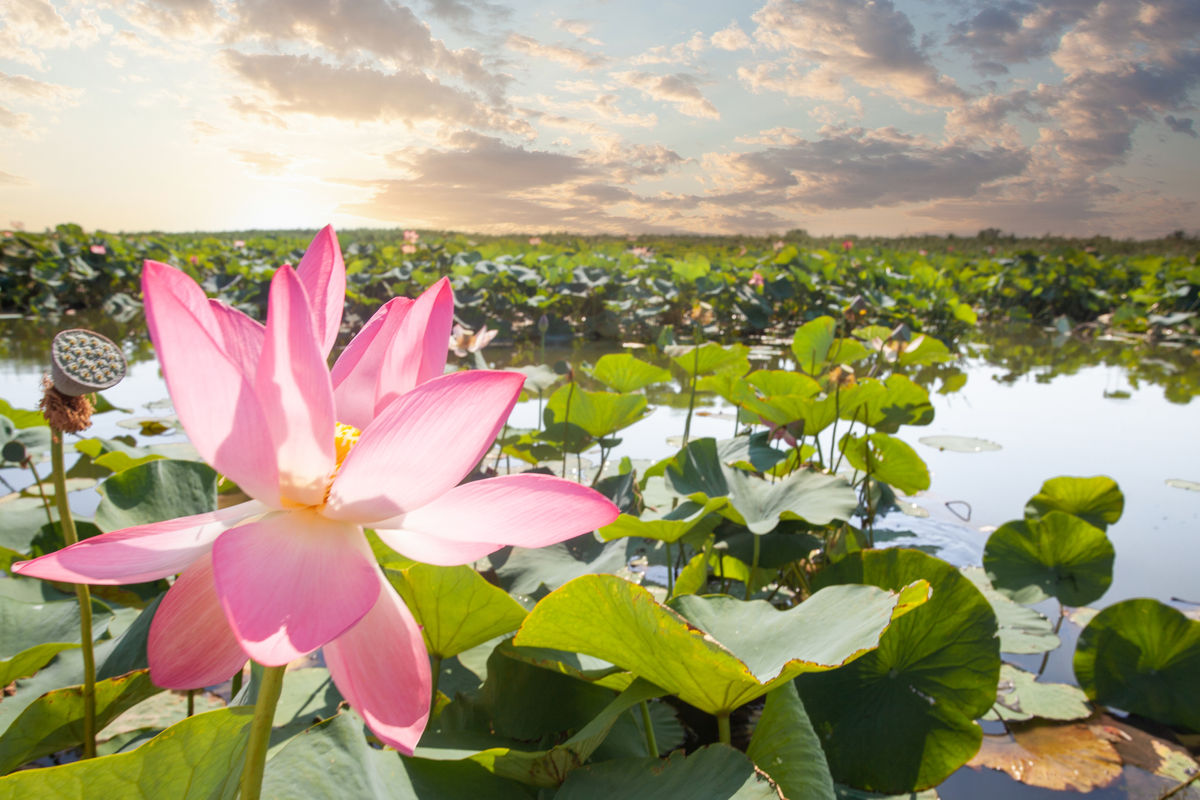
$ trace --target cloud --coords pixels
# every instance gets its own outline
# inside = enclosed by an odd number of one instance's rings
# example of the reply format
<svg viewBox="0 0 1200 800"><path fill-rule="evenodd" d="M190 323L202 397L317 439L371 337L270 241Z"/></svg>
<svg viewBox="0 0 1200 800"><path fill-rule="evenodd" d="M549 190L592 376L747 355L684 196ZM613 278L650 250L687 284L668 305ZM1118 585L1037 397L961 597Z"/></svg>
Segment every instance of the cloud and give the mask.
<svg viewBox="0 0 1200 800"><path fill-rule="evenodd" d="M217 32L224 25L215 3L210 0L124 0L118 6L123 17L131 23L159 37L185 41L209 37Z"/></svg>
<svg viewBox="0 0 1200 800"><path fill-rule="evenodd" d="M1027 151L1006 147L974 148L958 143L934 144L924 139L889 128L867 130L860 128L825 128L817 140L795 140L788 136L783 144L748 153L709 156L705 163L718 182L717 189L740 201L756 196L758 205L791 203L823 209L867 208L974 195L984 184L1021 173L1028 161Z"/></svg>
<svg viewBox="0 0 1200 800"><path fill-rule="evenodd" d="M31 183L28 179L15 175L6 172L0 171L0 185L5 186L21 186L28 185Z"/></svg>
<svg viewBox="0 0 1200 800"><path fill-rule="evenodd" d="M41 81L22 75L14 75L0 72L0 95L25 99L44 105L55 105L74 102L82 93L81 89L73 88Z"/></svg>
<svg viewBox="0 0 1200 800"><path fill-rule="evenodd" d="M656 46L639 55L632 58L630 63L634 65L663 64L692 64L697 55L706 49L709 43L701 32L695 31L688 40L671 46Z"/></svg>
<svg viewBox="0 0 1200 800"><path fill-rule="evenodd" d="M384 59L387 66L397 68L428 69L459 78L475 86L498 92L505 81L484 68L481 55L473 49L451 50L442 42L433 37L428 26L408 7L385 0L329 0L325 2L297 2L293 0L240 0L236 8L239 35L264 38L271 42L296 41L318 46L343 59L362 53L369 53Z"/></svg>
<svg viewBox="0 0 1200 800"><path fill-rule="evenodd" d="M280 175L292 163L291 159L277 154L238 149L229 151L242 162L252 167L256 173L266 176Z"/></svg>
<svg viewBox="0 0 1200 800"><path fill-rule="evenodd" d="M233 96L226 101L230 109L243 118L255 121L281 129L287 129L287 123L282 117L264 108L261 104L248 101L239 96Z"/></svg>
<svg viewBox="0 0 1200 800"><path fill-rule="evenodd" d="M1049 55L1058 45L1064 31L1093 12L1101 0L1053 0L1049 2L1028 2L1024 0L1010 0L985 6L969 19L953 24L948 43L971 55L977 68L986 74L1007 74L1009 64L1029 62Z"/></svg>
<svg viewBox="0 0 1200 800"><path fill-rule="evenodd" d="M644 72L626 71L615 73L611 76L620 83L637 89L652 99L673 104L682 113L689 116L711 119L720 119L720 113L712 103L704 97L699 88L699 81L695 76L685 73L678 73L667 75L654 75Z"/></svg>
<svg viewBox="0 0 1200 800"><path fill-rule="evenodd" d="M609 63L610 59L604 55L586 52L580 49L557 45L544 44L528 36L512 33L506 41L506 47L538 58L542 58L563 64L576 70L595 70Z"/></svg>
<svg viewBox="0 0 1200 800"><path fill-rule="evenodd" d="M933 66L927 53L915 41L915 29L906 15L895 8L890 0L770 0L752 16L757 25L753 38L760 44L782 54L782 59L739 69L739 76L755 91L771 90L799 96L839 99L844 95L841 82L846 78L886 94L938 106L956 106L966 98L966 93Z"/></svg>
<svg viewBox="0 0 1200 800"><path fill-rule="evenodd" d="M497 28L511 17L513 11L506 6L490 3L485 0L426 0L425 4L432 15L447 22L459 32L475 36L481 35L475 28L475 18L477 14L486 17L490 28Z"/></svg>
<svg viewBox="0 0 1200 800"><path fill-rule="evenodd" d="M96 9L85 7L70 8L71 18L66 17L47 0L5 0L0 6L0 51L5 59L22 63L37 69L45 69L44 50L71 47L85 47L95 42L109 27L99 19Z"/></svg>
<svg viewBox="0 0 1200 800"><path fill-rule="evenodd" d="M1164 117L1165 124L1174 132L1184 134L1194 138L1200 136L1193 127L1194 120L1191 118L1177 118L1169 114Z"/></svg>
<svg viewBox="0 0 1200 800"><path fill-rule="evenodd" d="M586 43L598 46L603 43L599 40L590 36L592 24L584 20L572 19L556 19L554 23L555 27L577 37Z"/></svg>
<svg viewBox="0 0 1200 800"><path fill-rule="evenodd" d="M725 28L715 33L710 37L710 41L713 46L721 50L732 51L748 48L752 43L750 38L741 28L735 20Z"/></svg>
<svg viewBox="0 0 1200 800"><path fill-rule="evenodd" d="M345 67L333 65L311 56L261 54L251 55L225 49L224 61L237 76L266 95L269 107L264 110L275 115L302 113L351 121L399 121L411 123L428 120L452 124L489 128L509 128L511 122L469 93L444 84L415 71L385 72L365 67Z"/></svg>
<svg viewBox="0 0 1200 800"><path fill-rule="evenodd" d="M0 105L0 128L14 130L28 134L30 130L33 119L30 114L22 112L15 112Z"/></svg>

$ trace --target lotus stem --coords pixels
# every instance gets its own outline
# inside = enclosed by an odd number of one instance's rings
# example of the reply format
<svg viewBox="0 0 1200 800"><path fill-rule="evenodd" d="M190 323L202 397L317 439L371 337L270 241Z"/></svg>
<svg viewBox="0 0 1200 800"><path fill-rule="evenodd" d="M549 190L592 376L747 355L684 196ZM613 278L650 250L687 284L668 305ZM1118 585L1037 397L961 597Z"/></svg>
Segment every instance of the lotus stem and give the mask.
<svg viewBox="0 0 1200 800"><path fill-rule="evenodd" d="M730 722L730 716L729 712L723 712L716 715L718 726L718 731L719 741L724 744L732 746Z"/></svg>
<svg viewBox="0 0 1200 800"><path fill-rule="evenodd" d="M565 405L563 427L562 465L561 478L565 479L567 470L567 438L569 435L569 419L571 403L575 386L572 370L570 377L568 388L568 393Z"/></svg>
<svg viewBox="0 0 1200 800"><path fill-rule="evenodd" d="M195 694L196 690L192 689L187 691L187 706L186 717L190 717L194 715L195 711Z"/></svg>
<svg viewBox="0 0 1200 800"><path fill-rule="evenodd" d="M438 690L442 661L441 655L431 654L431 709L435 708L437 704Z"/></svg>
<svg viewBox="0 0 1200 800"><path fill-rule="evenodd" d="M84 672L83 694L84 706L84 734L82 748L82 759L94 758L96 754L96 716L95 683L96 676L92 629L92 609L89 586L76 583L75 589L80 615L81 644ZM55 498L59 513L64 542L68 546L75 544L78 538L69 506L66 488L63 448L63 431L51 427L52 476L55 488Z"/></svg>
<svg viewBox="0 0 1200 800"><path fill-rule="evenodd" d="M49 501L44 492L41 479L34 465L32 457L27 456L25 464L30 470L34 478L38 492L42 500L49 524L53 529L54 523L53 516L51 512Z"/></svg>
<svg viewBox="0 0 1200 800"><path fill-rule="evenodd" d="M753 542L752 562L746 586L744 599L749 601L753 585L756 583L758 567L760 559L761 539L760 535L753 535Z"/></svg>
<svg viewBox="0 0 1200 800"><path fill-rule="evenodd" d="M246 747L245 757L240 786L240 800L260 800L268 745L277 703L281 692L286 665L274 667L265 667L263 671L249 737Z"/></svg>
<svg viewBox="0 0 1200 800"><path fill-rule="evenodd" d="M674 593L674 580L671 542L664 542L667 572L668 598Z"/></svg>
<svg viewBox="0 0 1200 800"><path fill-rule="evenodd" d="M699 358L699 350L701 345L698 342L694 347L694 362L693 371L691 375L691 383L688 410L685 422L685 427L683 435L682 447L686 448L689 440L690 432L690 427L693 416L698 378Z"/></svg>
<svg viewBox="0 0 1200 800"><path fill-rule="evenodd" d="M653 725L647 701L644 700L639 703L648 753L651 758L659 758L659 752Z"/></svg>

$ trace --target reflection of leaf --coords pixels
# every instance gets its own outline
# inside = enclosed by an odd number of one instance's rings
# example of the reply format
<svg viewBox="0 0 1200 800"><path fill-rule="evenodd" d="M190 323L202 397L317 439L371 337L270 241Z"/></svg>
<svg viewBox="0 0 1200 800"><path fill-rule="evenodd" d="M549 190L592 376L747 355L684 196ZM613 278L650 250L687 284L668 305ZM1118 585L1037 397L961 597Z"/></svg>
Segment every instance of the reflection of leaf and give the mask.
<svg viewBox="0 0 1200 800"><path fill-rule="evenodd" d="M967 763L974 768L987 767L1005 772L1015 779L1025 784L1049 789L1085 792L1108 785L1120 776L1122 769L1121 761L1112 744L1097 735L1091 726L1085 724L1053 725L1035 723L1030 725L1013 726L1013 740L1006 736L985 736L978 754Z"/></svg>

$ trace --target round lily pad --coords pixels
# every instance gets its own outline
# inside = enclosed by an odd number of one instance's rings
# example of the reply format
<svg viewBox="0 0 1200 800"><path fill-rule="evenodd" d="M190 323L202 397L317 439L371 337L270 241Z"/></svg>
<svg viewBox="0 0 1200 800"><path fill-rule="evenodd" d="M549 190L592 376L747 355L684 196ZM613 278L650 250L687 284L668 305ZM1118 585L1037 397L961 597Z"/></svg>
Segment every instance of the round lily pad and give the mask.
<svg viewBox="0 0 1200 800"><path fill-rule="evenodd" d="M998 451L1002 449L1001 445L981 438L953 435L920 436L918 442L942 451L946 451L966 453L989 452Z"/></svg>
<svg viewBox="0 0 1200 800"><path fill-rule="evenodd" d="M816 586L859 583L895 589L922 578L931 584L931 600L893 622L880 639L879 648L833 671L802 675L797 684L805 706L824 747L835 781L861 789L885 793L905 793L937 785L976 753L983 734L976 722L995 702L1000 666L997 620L987 600L972 583L948 563L911 549L855 552L818 574Z"/></svg>
<svg viewBox="0 0 1200 800"><path fill-rule="evenodd" d="M983 565L994 588L1017 602L1029 605L1053 596L1069 607L1086 605L1100 598L1111 584L1115 550L1104 532L1074 515L1052 510L1042 518L1008 522L990 535L984 551Z"/></svg>
<svg viewBox="0 0 1200 800"><path fill-rule="evenodd" d="M1154 599L1130 599L1105 608L1089 623L1080 636L1074 658L1074 671L1081 687L1091 699L1171 725L1200 732L1200 632L1200 622L1189 619L1181 612Z"/></svg>
<svg viewBox="0 0 1200 800"><path fill-rule="evenodd" d="M1174 478L1166 480L1166 485L1176 488L1193 491L1200 492L1200 481L1192 481L1183 479Z"/></svg>
<svg viewBox="0 0 1200 800"><path fill-rule="evenodd" d="M1116 482L1107 476L1082 477L1061 476L1045 481L1040 490L1028 503L1025 510L1025 517L1039 517L1056 510L1074 515L1102 530L1118 521L1123 512L1124 497Z"/></svg>

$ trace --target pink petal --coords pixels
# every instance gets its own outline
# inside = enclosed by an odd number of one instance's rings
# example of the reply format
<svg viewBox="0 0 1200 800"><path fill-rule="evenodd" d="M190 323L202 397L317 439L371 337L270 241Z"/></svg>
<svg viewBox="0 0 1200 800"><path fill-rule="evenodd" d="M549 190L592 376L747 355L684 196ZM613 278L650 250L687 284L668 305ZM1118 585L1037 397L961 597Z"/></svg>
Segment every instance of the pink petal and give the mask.
<svg viewBox="0 0 1200 800"><path fill-rule="evenodd" d="M375 532L388 546L407 557L424 563L440 566L453 566L471 564L499 549L504 545L488 542L483 543L443 539L423 531L412 531L401 528L393 529L376 528Z"/></svg>
<svg viewBox="0 0 1200 800"><path fill-rule="evenodd" d="M515 403L525 377L518 373L474 370L446 375L427 382L396 400L363 431L360 439L346 457L332 485L325 514L331 518L367 523L392 517L424 505L457 484L488 450Z"/></svg>
<svg viewBox="0 0 1200 800"><path fill-rule="evenodd" d="M203 458L234 481L252 497L274 505L279 503L278 474L269 429L253 385L241 370L239 363L229 357L218 339L216 315L200 289L186 275L161 263L146 261L142 281L148 327L176 412L192 443Z"/></svg>
<svg viewBox="0 0 1200 800"><path fill-rule="evenodd" d="M396 335L389 344L376 389L374 415L380 414L394 399L416 387L444 373L447 356L446 346L453 323L453 294L448 278L442 278L418 297L404 318Z"/></svg>
<svg viewBox="0 0 1200 800"><path fill-rule="evenodd" d="M147 645L151 679L159 687L181 690L200 688L222 683L243 667L248 659L229 626L215 590L213 579L211 553L206 553L180 575L161 602L151 622Z"/></svg>
<svg viewBox="0 0 1200 800"><path fill-rule="evenodd" d="M363 430L374 417L375 394L389 344L395 336L414 301L404 297L396 297L381 306L341 354L331 372L338 420Z"/></svg>
<svg viewBox="0 0 1200 800"><path fill-rule="evenodd" d="M311 316L303 286L291 268L285 264L275 274L271 282L266 333L256 379L256 388L277 453L279 490L285 501L302 506L317 506L323 501L329 478L336 464L334 403L328 370L311 329Z"/></svg>
<svg viewBox="0 0 1200 800"><path fill-rule="evenodd" d="M540 474L519 474L479 480L456 486L427 504L404 514L401 526L404 530L447 542L490 542L497 547L507 545L535 548L557 543L611 523L619 514L619 509L600 493L574 482ZM388 523L382 522L376 528L386 528Z"/></svg>
<svg viewBox="0 0 1200 800"><path fill-rule="evenodd" d="M431 697L431 670L420 628L403 602L381 573L377 573L378 599L370 612L353 627L326 646L323 655L334 682L341 694L364 719L372 731L385 743L410 756L420 738L428 719Z"/></svg>
<svg viewBox="0 0 1200 800"><path fill-rule="evenodd" d="M335 342L339 331L344 308L346 276L342 253L332 226L325 226L314 238L305 253L296 271L306 291L312 307L312 329L317 339L322 356L327 357Z"/></svg>
<svg viewBox="0 0 1200 800"><path fill-rule="evenodd" d="M280 512L229 531L215 541L212 553L216 588L229 622L247 655L265 666L283 665L325 644L349 629L371 609L379 592L378 570L365 538L357 526L327 520L309 511Z"/></svg>
<svg viewBox="0 0 1200 800"><path fill-rule="evenodd" d="M263 325L240 311L210 298L209 304L214 316L216 327L220 334L220 341L226 354L241 370L242 374L253 382L262 349L265 329Z"/></svg>
<svg viewBox="0 0 1200 800"><path fill-rule="evenodd" d="M219 535L249 518L269 511L268 507L256 500L216 511L118 530L96 536L30 561L13 563L12 572L25 576L71 583L114 585L151 581L179 573L208 552Z"/></svg>

